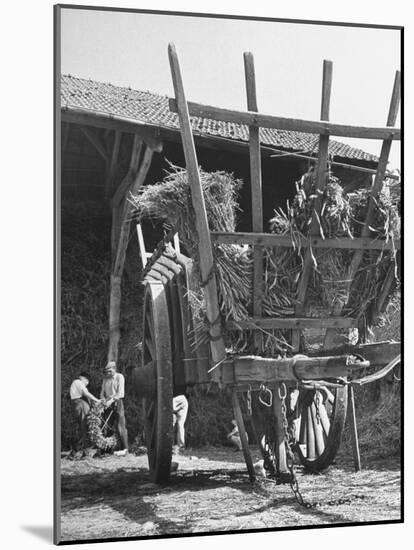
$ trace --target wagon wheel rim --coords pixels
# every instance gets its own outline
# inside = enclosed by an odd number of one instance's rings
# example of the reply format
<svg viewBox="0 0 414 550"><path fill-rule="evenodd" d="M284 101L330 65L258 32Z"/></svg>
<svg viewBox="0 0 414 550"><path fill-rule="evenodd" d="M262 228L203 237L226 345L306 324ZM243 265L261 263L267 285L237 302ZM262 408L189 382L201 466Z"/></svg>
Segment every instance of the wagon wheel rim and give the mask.
<svg viewBox="0 0 414 550"><path fill-rule="evenodd" d="M307 469L314 471L320 471L332 464L340 445L346 417L347 407L347 387L335 389L331 392L327 387L321 390L301 390L295 413L296 448L301 462Z"/></svg>
<svg viewBox="0 0 414 550"><path fill-rule="evenodd" d="M172 382L172 361L170 324L164 286L157 284L147 283L144 298L143 343L143 367L152 361L155 391L152 396L145 397L143 401L145 436L148 454L148 462L152 480L157 483L166 483L170 476L173 436L173 423L172 400L173 395Z"/></svg>

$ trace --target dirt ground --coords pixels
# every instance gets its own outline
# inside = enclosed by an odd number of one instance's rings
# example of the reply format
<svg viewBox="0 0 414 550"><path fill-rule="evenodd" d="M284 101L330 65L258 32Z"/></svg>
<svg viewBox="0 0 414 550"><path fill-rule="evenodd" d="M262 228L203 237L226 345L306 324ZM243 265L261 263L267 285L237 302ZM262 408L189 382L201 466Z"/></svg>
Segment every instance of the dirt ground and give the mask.
<svg viewBox="0 0 414 550"><path fill-rule="evenodd" d="M172 477L169 485L161 487L150 482L146 455L137 456L133 454L123 457L107 456L73 461L62 458L62 505L61 524L63 541L135 536L144 537L161 535L259 529L400 519L400 471L398 460L364 460L362 472L355 473L349 457L338 458L337 464L324 473L317 475L304 474L298 467L298 482L306 501L326 501L353 495L364 495L351 503L332 506L326 505L308 510L297 505L289 485L277 485L269 479L262 478L254 484L250 484L241 453L229 449L208 447L187 452L187 456L180 457L178 470ZM254 459L259 460L259 453L252 449Z"/></svg>

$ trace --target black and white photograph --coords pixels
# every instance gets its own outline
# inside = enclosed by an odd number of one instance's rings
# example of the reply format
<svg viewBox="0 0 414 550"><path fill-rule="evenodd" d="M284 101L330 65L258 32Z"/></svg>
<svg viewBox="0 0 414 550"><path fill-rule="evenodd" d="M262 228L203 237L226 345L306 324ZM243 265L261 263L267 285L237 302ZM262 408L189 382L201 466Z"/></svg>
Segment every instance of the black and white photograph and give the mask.
<svg viewBox="0 0 414 550"><path fill-rule="evenodd" d="M402 404L403 366L401 345L402 275L402 65L403 27L364 20L357 23L208 14L207 3L196 14L74 5L54 5L55 59L55 267L56 271L55 444L55 544L61 544L369 525L402 522Z"/></svg>

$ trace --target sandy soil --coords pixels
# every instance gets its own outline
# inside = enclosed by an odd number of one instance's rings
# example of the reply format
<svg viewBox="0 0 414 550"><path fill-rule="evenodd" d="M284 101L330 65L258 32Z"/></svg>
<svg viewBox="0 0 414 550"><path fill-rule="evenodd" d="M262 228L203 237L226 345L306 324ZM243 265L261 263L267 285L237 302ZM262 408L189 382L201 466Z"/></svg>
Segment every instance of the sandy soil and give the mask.
<svg viewBox="0 0 414 550"><path fill-rule="evenodd" d="M200 450L187 451L188 456L180 457L178 470L168 486L160 487L150 482L146 455L137 456L133 454L123 457L107 456L100 458L87 458L76 461L62 459L62 541L134 536L141 537L185 533L195 533L259 529L391 520L400 520L400 471L398 460L365 460L362 472L354 473L351 459L347 457L339 458L336 465L321 475L305 475L298 467L298 482L306 501L326 501L352 495L363 495L364 499L356 499L350 504L332 506L326 505L308 510L297 505L289 485L277 485L264 477L252 485L249 481L241 453L235 453L232 449L211 447ZM259 460L258 452L252 449L254 459Z"/></svg>

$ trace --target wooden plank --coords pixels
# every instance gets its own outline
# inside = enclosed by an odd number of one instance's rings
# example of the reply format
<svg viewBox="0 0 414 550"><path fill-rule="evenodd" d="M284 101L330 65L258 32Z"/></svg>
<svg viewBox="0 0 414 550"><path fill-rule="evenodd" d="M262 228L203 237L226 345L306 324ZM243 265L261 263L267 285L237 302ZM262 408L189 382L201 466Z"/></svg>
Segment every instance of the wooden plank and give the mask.
<svg viewBox="0 0 414 550"><path fill-rule="evenodd" d="M177 103L186 167L191 188L192 202L196 217L196 226L199 239L200 271L201 277L205 284L203 289L206 303L206 313L209 324L210 344L213 362L218 363L226 357L226 353L221 331L220 316L216 277L214 271L214 263L206 211L191 126L180 68L177 54L174 44L169 44L168 51L174 89Z"/></svg>
<svg viewBox="0 0 414 550"><path fill-rule="evenodd" d="M357 327L357 320L352 318L342 317L314 318L296 318L278 317L274 318L270 317L266 317L262 318L253 318L249 320L239 321L238 322L230 321L226 323L226 330L233 330L248 329L252 330L258 327L265 329L311 329L323 329L333 327L343 329Z"/></svg>
<svg viewBox="0 0 414 550"><path fill-rule="evenodd" d="M379 239L374 239L370 237L360 238L353 238L345 237L324 239L320 237L305 237L295 236L296 241L295 245L305 247L310 245L314 248L356 249L373 250L399 250L401 247L401 242L398 238L392 242ZM210 233L212 242L223 244L247 244L265 247L287 247L289 248L293 246L291 235L277 235L268 233L232 232L234 233L212 231Z"/></svg>
<svg viewBox="0 0 414 550"><path fill-rule="evenodd" d="M139 163L142 146L142 140L138 134L134 134L130 160L128 171L116 190L111 200L111 205L113 209L120 206L127 193L131 186L133 181L136 176L139 167Z"/></svg>
<svg viewBox="0 0 414 550"><path fill-rule="evenodd" d="M367 210L365 223L361 231L361 237L368 237L371 233L370 227L375 209L376 205L376 199L380 193L382 188L388 162L389 155L392 143L392 139L385 139L382 145L380 156ZM397 71L395 77L387 120L387 126L395 126L399 108L400 98L401 76L399 71ZM357 250L353 256L349 266L347 279L350 281L347 285L346 289L348 296L343 302L342 307L345 307L349 299L352 284L363 257L363 250ZM325 336L325 346L332 347L335 334L334 330L328 330Z"/></svg>
<svg viewBox="0 0 414 550"><path fill-rule="evenodd" d="M275 457L276 457L277 474L288 473L285 440L283 422L283 413L282 411L283 403L277 387L273 388L273 395L272 404L274 417L273 420L274 442Z"/></svg>
<svg viewBox="0 0 414 550"><path fill-rule="evenodd" d="M115 273L123 270L130 229L132 210L132 206L128 200L125 200L123 211L123 218L121 228L120 226L119 242L116 255L114 270ZM147 147L142 161L135 178L132 181L129 190L132 193L137 193L139 189L143 184L151 163L153 151Z"/></svg>
<svg viewBox="0 0 414 550"><path fill-rule="evenodd" d="M115 274L111 274L110 283L110 296L109 319L109 339L107 359L109 361L117 361L118 357L118 349L120 337L120 315L121 293L121 277Z"/></svg>
<svg viewBox="0 0 414 550"><path fill-rule="evenodd" d="M81 130L83 133L94 147L104 160L106 162L108 161L108 157L104 144L100 141L99 137L86 126L81 126Z"/></svg>
<svg viewBox="0 0 414 550"><path fill-rule="evenodd" d="M331 161L331 166L337 166L347 168L348 170L362 172L374 175L377 171L374 169L368 168L356 165L354 165L337 161ZM306 160L315 161L315 157L294 152L288 152L280 149L280 154L270 155L271 158L279 159L285 157L291 157L300 158ZM399 181L401 177L390 172L386 172L386 177L390 179Z"/></svg>
<svg viewBox="0 0 414 550"><path fill-rule="evenodd" d="M119 325L120 315L120 301L121 291L120 282L122 278L130 230L132 206L126 199L118 206L112 208L112 267L109 312L110 322L108 360L117 360L120 335L120 329ZM130 183L129 190L136 192L143 183L145 179L150 163L146 162L146 155L139 166L139 155L141 144L139 136L134 136L133 148L132 149L129 170L126 178ZM154 270L148 275L163 282L164 276ZM153 151L151 149L147 155L151 160ZM116 281L119 281L119 290ZM148 146L146 152L148 152Z"/></svg>
<svg viewBox="0 0 414 550"><path fill-rule="evenodd" d="M379 342L372 344L363 344L355 346L348 345L329 349L319 350L314 354L320 356L354 354L360 354L365 360L369 361L371 366L376 367L383 367L387 365L397 356L401 353L401 342Z"/></svg>
<svg viewBox="0 0 414 550"><path fill-rule="evenodd" d="M222 370L222 379L225 384L247 384L262 383L269 384L284 381L297 381L295 372L300 379L313 380L335 378L352 375L353 370L358 366L351 364L347 364L349 355L341 355L343 356L309 357L297 359L295 362L290 359L281 359L265 358L258 356L248 356L234 357L232 360L224 361L223 365L216 370Z"/></svg>
<svg viewBox="0 0 414 550"><path fill-rule="evenodd" d="M122 132L115 130L114 141L112 149L111 157L108 168L107 167L104 189L104 197L108 198L112 188L116 171L118 159L119 152L122 136Z"/></svg>
<svg viewBox="0 0 414 550"><path fill-rule="evenodd" d="M71 107L63 107L61 111L62 120L70 123L93 127L120 131L125 133L138 134L145 142L148 145L157 152L161 152L163 147L162 141L159 138L161 131L160 127L155 125L141 122L135 119L115 115L105 112L94 111L86 109ZM171 135L178 133L176 128L172 129Z"/></svg>
<svg viewBox="0 0 414 550"><path fill-rule="evenodd" d="M251 185L252 217L252 229L256 232L263 232L263 213L261 159L260 144L259 127L252 124L249 128L250 181ZM263 279L263 251L259 248L255 247L253 251L253 315L258 316L262 315ZM254 63L252 52L244 52L244 63L248 111L258 111L256 92L256 87ZM262 353L263 339L261 333L255 332L254 337L255 348Z"/></svg>
<svg viewBox="0 0 414 550"><path fill-rule="evenodd" d="M145 268L147 261L148 256L145 248L145 244L143 236L142 228L141 224L138 223L136 226L137 231L137 235L139 248L142 266L142 269L146 269Z"/></svg>
<svg viewBox="0 0 414 550"><path fill-rule="evenodd" d="M232 401L235 418L237 425L242 446L243 453L250 480L252 482L254 482L256 478L253 463L248 444L247 436L243 418L241 410L238 396L235 388L232 393Z"/></svg>
<svg viewBox="0 0 414 550"><path fill-rule="evenodd" d="M396 279L395 266L391 265L388 270L385 280L382 286L381 291L375 303L374 316L376 319L383 312L384 306L388 298L393 284Z"/></svg>
<svg viewBox="0 0 414 550"><path fill-rule="evenodd" d="M353 452L354 466L355 471L357 472L361 470L361 463L359 445L357 425L356 416L355 406L354 389L352 385L348 385L348 393L349 413L349 418L351 430L351 435Z"/></svg>
<svg viewBox="0 0 414 550"><path fill-rule="evenodd" d="M397 140L401 140L401 132L399 128L378 127L356 126L318 121L314 121L281 117L277 116L226 109L192 102L188 102L188 108L190 116L198 117L250 126L259 126L263 128L270 128L307 133L343 137L349 137L365 139L375 139L382 140L386 139ZM169 99L169 107L172 112L177 112L177 102L173 99Z"/></svg>
<svg viewBox="0 0 414 550"><path fill-rule="evenodd" d="M319 142L318 159L316 173L316 197L314 205L314 209L309 230L310 235L315 237L319 232L319 217L322 205L321 200L323 191L327 181L327 167L329 144L329 136L325 135L320 135ZM306 252L303 264L303 270L298 283L297 292L297 296L298 304L296 308L296 316L300 316L304 313L306 295L309 278L311 274L313 263L313 256L312 251L309 247ZM333 66L331 61L324 60L323 67L322 92L321 109L321 119L326 121L329 117L329 107L332 83L332 72ZM300 331L295 331L292 335L292 347L294 352L298 352L300 345Z"/></svg>

